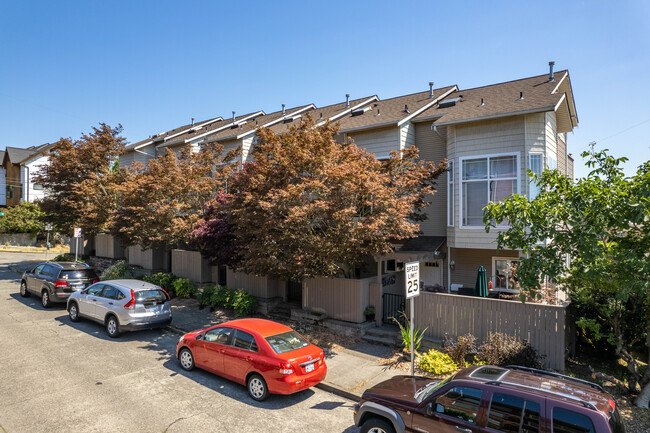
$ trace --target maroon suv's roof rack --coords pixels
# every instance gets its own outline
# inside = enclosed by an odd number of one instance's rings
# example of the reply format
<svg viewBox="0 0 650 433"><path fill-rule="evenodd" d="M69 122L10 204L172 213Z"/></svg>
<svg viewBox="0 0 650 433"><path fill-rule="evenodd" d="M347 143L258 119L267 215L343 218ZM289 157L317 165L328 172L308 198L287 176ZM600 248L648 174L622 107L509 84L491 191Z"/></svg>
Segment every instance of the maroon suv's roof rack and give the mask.
<svg viewBox="0 0 650 433"><path fill-rule="evenodd" d="M510 382L500 381L489 381L485 384L498 386L503 385L509 385L516 388L523 388L539 392L546 392L542 389ZM593 404L573 396L567 394L561 393L554 391L553 394L572 400L580 404L589 409L599 411Z"/></svg>
<svg viewBox="0 0 650 433"><path fill-rule="evenodd" d="M604 389L598 384L581 379L557 373L544 370L527 367L512 365L508 365L503 368L514 370L520 370L530 372L535 374L544 375L561 378L586 385L596 389L604 393Z"/></svg>

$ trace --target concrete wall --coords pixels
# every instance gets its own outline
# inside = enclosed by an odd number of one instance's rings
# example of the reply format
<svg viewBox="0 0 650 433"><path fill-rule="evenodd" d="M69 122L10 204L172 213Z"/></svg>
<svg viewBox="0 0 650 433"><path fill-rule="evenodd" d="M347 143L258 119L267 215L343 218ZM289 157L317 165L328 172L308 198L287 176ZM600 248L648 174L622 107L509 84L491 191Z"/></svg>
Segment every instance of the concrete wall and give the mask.
<svg viewBox="0 0 650 433"><path fill-rule="evenodd" d="M102 234L95 235L95 255L99 257L109 258L114 259L122 259L126 257L125 250L120 244L119 240L113 236L109 234Z"/></svg>
<svg viewBox="0 0 650 433"><path fill-rule="evenodd" d="M182 278L187 278L191 281L199 284L213 281L212 280L212 269L208 262L208 260L202 257L200 253L196 251L190 251L178 249L174 249L171 253L171 272L175 275Z"/></svg>

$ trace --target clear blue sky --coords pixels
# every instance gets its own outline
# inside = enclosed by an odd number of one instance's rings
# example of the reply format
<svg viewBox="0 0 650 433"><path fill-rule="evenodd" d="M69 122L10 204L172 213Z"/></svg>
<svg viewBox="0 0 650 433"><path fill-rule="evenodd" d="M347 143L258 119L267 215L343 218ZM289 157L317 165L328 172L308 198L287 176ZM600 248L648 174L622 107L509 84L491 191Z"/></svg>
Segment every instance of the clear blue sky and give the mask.
<svg viewBox="0 0 650 433"><path fill-rule="evenodd" d="M377 94L381 99L428 89L429 80L440 86L453 84L469 88L547 73L549 60L556 60L556 70L570 69L580 125L569 137L569 149L576 159L576 176L587 174L578 155L592 141L630 159L628 174L650 157L650 1L478 1L472 2L298 1L233 2L217 1L40 1L0 0L0 147L37 145L64 137L76 138L99 122L124 125L124 135L131 143L190 121L258 110L276 111L283 102L289 106L313 103L320 106L342 101L346 92L355 97Z"/></svg>

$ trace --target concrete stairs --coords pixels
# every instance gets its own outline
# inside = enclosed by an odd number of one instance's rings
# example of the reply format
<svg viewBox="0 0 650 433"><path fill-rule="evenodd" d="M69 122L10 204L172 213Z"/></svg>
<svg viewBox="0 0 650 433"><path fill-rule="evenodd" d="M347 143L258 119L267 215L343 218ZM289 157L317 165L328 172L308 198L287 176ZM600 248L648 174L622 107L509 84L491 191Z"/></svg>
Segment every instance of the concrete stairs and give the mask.
<svg viewBox="0 0 650 433"><path fill-rule="evenodd" d="M370 328L366 329L362 339L369 342L377 344L381 344L389 346L396 346L401 344L401 335L398 328L390 325L383 325L385 326Z"/></svg>

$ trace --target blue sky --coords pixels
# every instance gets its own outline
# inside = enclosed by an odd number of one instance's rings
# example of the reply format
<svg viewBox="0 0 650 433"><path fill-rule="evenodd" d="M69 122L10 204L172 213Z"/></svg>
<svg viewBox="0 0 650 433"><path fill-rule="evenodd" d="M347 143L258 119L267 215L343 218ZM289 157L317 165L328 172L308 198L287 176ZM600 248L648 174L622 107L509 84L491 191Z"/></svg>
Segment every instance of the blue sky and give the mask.
<svg viewBox="0 0 650 433"><path fill-rule="evenodd" d="M427 90L429 80L440 86L453 84L468 88L548 73L548 60L556 61L556 70L570 70L580 125L569 137L569 150L576 159L576 176L588 173L578 155L594 140L597 149L608 148L617 156L629 157L628 175L650 155L650 2L640 1L460 1L448 2L424 1L235 2L213 1L36 1L0 0L0 149L9 146L26 147L82 134L99 122L124 125L124 135L131 143L190 121L257 110L276 111L283 102L289 106L311 103L321 106L342 101L346 92L353 98L376 94L381 98Z"/></svg>

